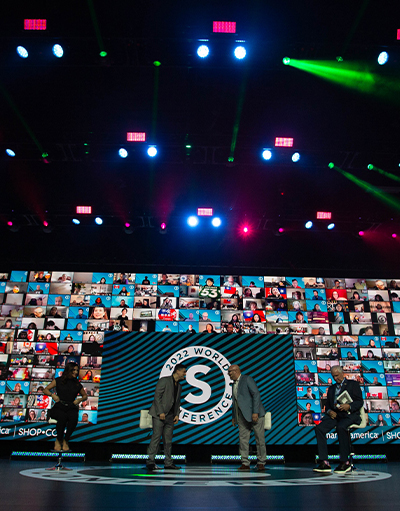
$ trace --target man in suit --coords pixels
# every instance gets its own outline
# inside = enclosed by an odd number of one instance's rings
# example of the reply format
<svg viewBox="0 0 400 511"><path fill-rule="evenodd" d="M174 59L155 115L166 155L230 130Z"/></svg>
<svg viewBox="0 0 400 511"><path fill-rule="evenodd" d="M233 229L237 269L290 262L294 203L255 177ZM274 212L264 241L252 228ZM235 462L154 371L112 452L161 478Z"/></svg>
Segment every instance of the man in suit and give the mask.
<svg viewBox="0 0 400 511"><path fill-rule="evenodd" d="M332 367L331 374L336 383L330 386L327 394L326 413L320 424L316 426L315 430L318 446L319 464L314 470L315 472L326 473L331 473L331 468L328 462L328 454L326 434L335 427L338 435L340 454L340 462L334 471L336 474L343 474L352 470L349 461L350 449L350 445L347 428L352 424L361 424L360 410L363 405L363 401L361 389L358 382L345 379L342 366L337 365ZM338 403L337 398L346 390L352 399L351 403L342 404Z"/></svg>
<svg viewBox="0 0 400 511"><path fill-rule="evenodd" d="M174 369L173 374L170 376L160 378L156 387L154 399L149 412L152 417L153 433L147 453L149 457L146 464L148 470L152 471L158 468L155 463L155 457L157 453L161 437L163 439L165 459L164 464L164 468L171 469L180 469L172 461L171 454L173 431L174 425L178 423L179 419L181 388L179 382L185 378L186 374L186 367L182 364L177 364Z"/></svg>
<svg viewBox="0 0 400 511"><path fill-rule="evenodd" d="M233 396L232 419L232 424L239 426L239 446L241 458L241 465L238 470L250 470L249 453L249 442L252 429L255 435L257 450L257 471L265 471L266 455L264 424L265 411L261 401L260 394L256 384L252 377L247 375L242 374L238 365L233 365L228 368L228 373L233 382L232 392Z"/></svg>

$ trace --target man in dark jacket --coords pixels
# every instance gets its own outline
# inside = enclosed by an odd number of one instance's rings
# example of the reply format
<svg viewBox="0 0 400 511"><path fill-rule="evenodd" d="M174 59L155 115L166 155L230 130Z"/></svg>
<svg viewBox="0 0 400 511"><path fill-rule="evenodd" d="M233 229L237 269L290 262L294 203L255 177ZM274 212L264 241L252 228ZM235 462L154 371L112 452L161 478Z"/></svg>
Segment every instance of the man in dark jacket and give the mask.
<svg viewBox="0 0 400 511"><path fill-rule="evenodd" d="M155 457L157 453L161 437L163 438L165 459L164 463L164 467L170 469L180 469L172 463L171 454L173 431L174 425L178 423L179 419L181 388L179 382L185 378L186 372L186 367L182 364L176 364L172 376L163 377L159 380L156 387L154 399L148 414L152 416L153 432L147 453L149 457L146 463L147 469L151 471L156 470Z"/></svg>
<svg viewBox="0 0 400 511"><path fill-rule="evenodd" d="M363 401L361 389L358 382L346 379L341 366L336 365L332 367L331 374L336 383L330 386L327 394L326 413L320 424L316 426L315 430L318 446L319 464L314 470L315 472L326 473L331 473L331 468L328 462L328 454L326 434L335 427L338 435L340 454L340 463L334 472L338 474L343 474L352 470L349 462L350 448L350 443L348 435L348 427L353 424L361 424L360 410L363 405ZM341 396L346 390L353 402L340 404Z"/></svg>

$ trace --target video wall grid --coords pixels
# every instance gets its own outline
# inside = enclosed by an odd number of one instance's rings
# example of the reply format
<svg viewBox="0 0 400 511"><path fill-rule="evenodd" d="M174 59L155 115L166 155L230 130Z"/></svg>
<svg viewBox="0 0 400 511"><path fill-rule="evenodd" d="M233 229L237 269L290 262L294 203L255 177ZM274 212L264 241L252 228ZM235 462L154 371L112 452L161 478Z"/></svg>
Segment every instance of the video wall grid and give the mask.
<svg viewBox="0 0 400 511"><path fill-rule="evenodd" d="M67 361L76 361L80 366L79 377L88 394L88 400L80 405L79 421L83 425L97 423L104 336L106 332L118 334L161 332L161 338L170 339L167 333L182 333L179 338L201 333L249 334L242 339L258 334L291 335L293 346L298 426L311 426L319 422L324 411L327 387L330 383L330 366L337 364L343 365L347 378L357 379L362 387L370 426L400 426L400 279L374 279L261 276L79 272L13 271L0 274L0 406L2 423L36 423L46 420L46 412L52 401L41 393L44 387L61 372Z"/></svg>

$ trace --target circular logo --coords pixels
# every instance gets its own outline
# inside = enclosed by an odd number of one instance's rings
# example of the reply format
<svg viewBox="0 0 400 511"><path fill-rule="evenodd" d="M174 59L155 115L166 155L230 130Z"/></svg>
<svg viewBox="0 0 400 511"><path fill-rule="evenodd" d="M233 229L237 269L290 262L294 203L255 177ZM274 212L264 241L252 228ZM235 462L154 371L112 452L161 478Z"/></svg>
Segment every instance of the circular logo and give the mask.
<svg viewBox="0 0 400 511"><path fill-rule="evenodd" d="M175 366L179 363L185 363L192 358L204 358L209 360L216 364L221 371L225 382L225 388L217 405L200 412L196 412L188 410L181 406L180 416L180 420L188 424L197 425L207 424L215 421L221 418L230 408L232 404L232 394L231 381L228 373L228 369L231 364L222 354L211 348L203 346L191 346L177 351L168 359L161 370L160 377L170 376ZM212 387L206 382L195 377L199 373L205 375L210 371L210 367L201 363L197 363L189 368L186 375L186 381L193 387L202 391L201 395L193 394L191 391L185 398L186 401L195 405L205 405L210 400L212 393Z"/></svg>

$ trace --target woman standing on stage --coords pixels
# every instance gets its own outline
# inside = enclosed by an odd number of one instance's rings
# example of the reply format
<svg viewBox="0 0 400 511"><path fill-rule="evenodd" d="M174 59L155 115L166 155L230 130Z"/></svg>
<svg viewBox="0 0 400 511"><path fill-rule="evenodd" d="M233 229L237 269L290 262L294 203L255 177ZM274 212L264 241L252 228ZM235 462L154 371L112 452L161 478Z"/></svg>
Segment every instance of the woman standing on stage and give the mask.
<svg viewBox="0 0 400 511"><path fill-rule="evenodd" d="M61 377L56 378L44 389L43 393L51 398L55 401L55 405L49 412L50 417L57 421L56 427L57 437L54 448L55 451L70 451L68 442L78 422L78 404L87 399L87 395L82 385L77 379L79 369L78 364L68 361ZM55 388L55 393L50 391ZM64 431L66 427L66 432L64 437ZM80 397L76 398L79 393Z"/></svg>

